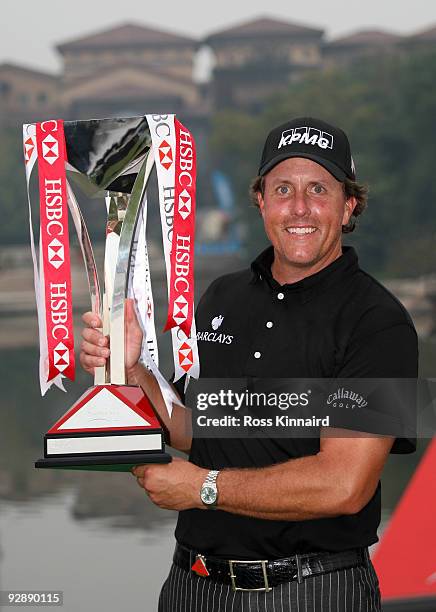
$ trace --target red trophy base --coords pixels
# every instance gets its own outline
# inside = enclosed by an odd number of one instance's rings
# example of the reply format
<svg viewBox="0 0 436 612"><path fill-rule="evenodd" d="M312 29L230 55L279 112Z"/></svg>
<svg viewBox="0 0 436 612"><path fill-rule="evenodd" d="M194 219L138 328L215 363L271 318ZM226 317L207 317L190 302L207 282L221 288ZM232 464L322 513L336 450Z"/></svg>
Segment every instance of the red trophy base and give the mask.
<svg viewBox="0 0 436 612"><path fill-rule="evenodd" d="M53 426L44 437L44 457L35 463L35 468L55 468L104 471L130 471L133 466L148 463L169 463L172 457L165 451L164 434L151 403L140 387L136 386L107 384L95 386L87 390L77 401Z"/></svg>

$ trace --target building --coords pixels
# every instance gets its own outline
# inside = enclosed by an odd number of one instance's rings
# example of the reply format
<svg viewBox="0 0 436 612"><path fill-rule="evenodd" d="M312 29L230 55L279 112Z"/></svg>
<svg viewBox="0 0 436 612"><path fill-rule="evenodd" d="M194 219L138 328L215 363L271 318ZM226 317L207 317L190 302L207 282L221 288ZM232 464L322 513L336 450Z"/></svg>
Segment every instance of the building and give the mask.
<svg viewBox="0 0 436 612"><path fill-rule="evenodd" d="M360 30L330 41L325 40L323 30L269 17L262 17L209 34L201 41L176 33L137 24L126 23L59 44L57 49L63 61L60 74L56 75L8 63L0 65L0 124L14 124L39 120L55 115L68 119L137 115L147 112L174 112L195 131L203 160L207 154L207 128L211 114L218 109L233 108L257 112L263 108L271 97L286 90L290 84L317 70L348 66L364 58L378 58L387 54L408 53L414 49L436 49L436 25L407 37L383 30ZM198 83L192 75L199 50L207 49L214 57L214 66L208 83Z"/></svg>
<svg viewBox="0 0 436 612"><path fill-rule="evenodd" d="M127 23L62 43L56 48L62 59L62 71L57 75L8 63L0 65L0 107L2 124L33 121L55 115L70 119L109 116L137 115L146 112L173 112L195 130L201 146L205 141L209 116L216 110L228 107L258 112L267 104L270 97L287 89L290 83L321 69L348 66L361 59L414 50L436 48L436 25L407 37L383 30L360 30L330 41L325 40L323 30L269 17L261 17L207 35L202 41L176 33L137 24ZM214 56L214 66L208 82L199 84L192 75L199 49L206 49Z"/></svg>
<svg viewBox="0 0 436 612"><path fill-rule="evenodd" d="M404 38L401 43L400 47L403 51L408 53L412 51L424 51L428 50L431 51L436 49L436 27L434 24L432 27L424 29Z"/></svg>
<svg viewBox="0 0 436 612"><path fill-rule="evenodd" d="M63 60L61 104L69 118L86 118L91 116L120 115L132 115L156 111L195 114L202 109L199 91L193 80L193 63L198 41L187 37L135 24L125 24L58 45L57 49Z"/></svg>
<svg viewBox="0 0 436 612"><path fill-rule="evenodd" d="M58 112L59 79L56 75L10 63L2 63L0 67L0 126L15 125L19 122L31 122L44 119Z"/></svg>
<svg viewBox="0 0 436 612"><path fill-rule="evenodd" d="M338 67L345 67L357 61L370 57L377 57L396 52L398 43L405 37L395 33L382 30L359 30L348 35L338 38L326 43L323 47L322 53L323 57L323 64L325 68Z"/></svg>
<svg viewBox="0 0 436 612"><path fill-rule="evenodd" d="M286 89L290 82L297 80L307 73L319 69L322 64L321 52L324 30L268 18L260 18L208 35L202 42L213 50L215 61L211 82L211 98L215 109L226 107L236 107L254 110L260 109L273 94Z"/></svg>

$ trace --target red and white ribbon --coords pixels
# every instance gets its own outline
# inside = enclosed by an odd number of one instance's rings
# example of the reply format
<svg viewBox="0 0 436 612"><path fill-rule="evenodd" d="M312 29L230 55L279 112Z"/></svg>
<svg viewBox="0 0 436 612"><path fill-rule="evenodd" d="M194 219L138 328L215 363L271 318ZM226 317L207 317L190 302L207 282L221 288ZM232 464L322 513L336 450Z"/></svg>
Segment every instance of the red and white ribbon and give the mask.
<svg viewBox="0 0 436 612"><path fill-rule="evenodd" d="M41 265L44 275L46 335L48 354L48 382L62 374L74 381L75 367L70 258L68 223L68 212L65 169L66 155L63 121L55 120L36 124L36 140L38 156L38 166L40 201L40 217L41 239L40 244L42 255Z"/></svg>
<svg viewBox="0 0 436 612"><path fill-rule="evenodd" d="M189 131L171 115L147 115L147 120L150 128L157 172L161 220L168 289L169 305L166 329L171 329L175 375L174 382L186 374L186 386L190 377L199 378L199 363L194 314L194 272L195 190L196 162L194 141Z"/></svg>
<svg viewBox="0 0 436 612"><path fill-rule="evenodd" d="M30 183L33 170L38 159L37 132L37 124L25 124L23 127L23 142L28 200L29 220L30 242L34 273L34 282L38 322L39 344L40 355L39 362L39 375L41 394L44 395L53 384L65 392L62 380L63 375L57 368L51 377L49 370L49 348L46 321L46 303L45 280L43 261L43 249L41 237L42 233L41 228L38 234L39 247L37 248L35 244L30 195ZM52 362L54 362L54 357L52 354Z"/></svg>
<svg viewBox="0 0 436 612"><path fill-rule="evenodd" d="M185 334L189 335L193 316L194 290L194 249L195 231L196 159L195 144L189 131L176 119L174 123L176 140L175 145L175 202L173 210L173 222L172 245L170 257L169 300L169 308L165 331L178 326Z"/></svg>

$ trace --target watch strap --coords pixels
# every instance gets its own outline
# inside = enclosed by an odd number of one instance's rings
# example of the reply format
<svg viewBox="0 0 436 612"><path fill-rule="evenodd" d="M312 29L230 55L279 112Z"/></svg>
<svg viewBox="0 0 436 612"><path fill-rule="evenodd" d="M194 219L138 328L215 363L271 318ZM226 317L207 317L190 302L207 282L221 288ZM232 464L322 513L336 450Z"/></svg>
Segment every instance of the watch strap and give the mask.
<svg viewBox="0 0 436 612"><path fill-rule="evenodd" d="M219 473L219 470L210 470L203 484L204 487L206 485L211 486L216 486L217 477Z"/></svg>

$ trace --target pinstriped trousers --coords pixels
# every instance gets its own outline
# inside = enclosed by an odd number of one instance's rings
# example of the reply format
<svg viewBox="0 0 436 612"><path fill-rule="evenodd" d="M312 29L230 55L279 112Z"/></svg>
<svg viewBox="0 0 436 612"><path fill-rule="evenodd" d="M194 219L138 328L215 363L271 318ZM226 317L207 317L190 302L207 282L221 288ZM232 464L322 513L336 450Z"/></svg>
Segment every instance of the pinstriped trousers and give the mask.
<svg viewBox="0 0 436 612"><path fill-rule="evenodd" d="M233 591L230 585L222 584L183 569L173 564L160 593L158 612L325 612L380 612L381 608L378 578L368 554L367 564L352 568L337 570L316 576L309 576L300 584L296 581L283 583L275 587L269 592L251 592Z"/></svg>

